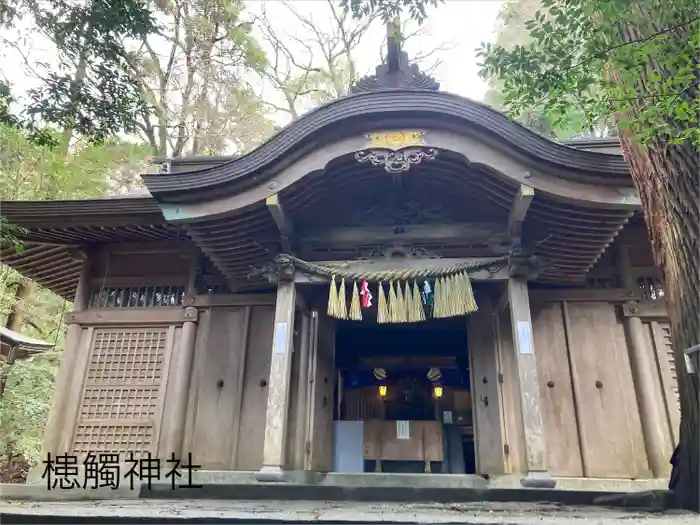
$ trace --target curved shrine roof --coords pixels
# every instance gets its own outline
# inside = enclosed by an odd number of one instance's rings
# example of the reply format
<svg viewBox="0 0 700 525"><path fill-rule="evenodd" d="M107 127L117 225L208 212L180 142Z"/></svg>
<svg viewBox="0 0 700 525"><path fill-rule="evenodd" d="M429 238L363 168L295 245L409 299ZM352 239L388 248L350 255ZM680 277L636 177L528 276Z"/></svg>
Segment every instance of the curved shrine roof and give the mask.
<svg viewBox="0 0 700 525"><path fill-rule="evenodd" d="M374 91L352 94L325 105L294 121L252 152L215 166L183 173L142 174L144 182L154 197L160 201L182 202L201 199L209 191L243 191L249 183L257 183L271 177L289 162L322 146L353 134L360 134L380 129L419 129L442 130L475 135L506 155L517 154L526 158L533 167L562 172L563 177L603 185L632 187L628 166L622 156L583 150L553 141L515 122L491 107L447 92L411 89L386 89Z"/></svg>
<svg viewBox="0 0 700 525"><path fill-rule="evenodd" d="M350 94L302 116L249 154L233 158L192 157L177 160L179 170L141 175L147 189L111 198L74 201L2 202L2 213L14 224L24 228L25 252L1 254L0 259L66 298L73 298L81 264L74 254L74 247L92 243L191 239L230 282L242 282L252 266L264 264L274 255L271 245L279 249L282 236L264 200L274 194L288 200L293 214L305 214L311 198L334 191L329 181L348 185L360 180L371 181L370 173L348 160L370 132L410 129L426 131L426 147L445 147L428 141L433 137L448 145L467 139L476 158L483 149L504 160L498 165L531 169L553 190L536 187L531 213L525 225L544 232L535 253L557 263L542 280L573 284L581 281L639 206L624 157L598 151L614 149L614 144L590 141L573 146L553 141L517 123L487 105L438 90L438 83L409 64L406 56L390 38L387 62L353 86ZM448 181L452 192L473 190L506 219L513 198L523 181L487 162L446 148L436 161L421 172L427 184ZM290 169L300 171L304 160L315 155L327 158L321 166L294 176L286 186L271 181ZM202 206L218 199L220 211L195 217L171 215L173 209ZM332 159L333 146L345 142L345 148L337 159ZM239 206L226 207L233 195L238 197ZM592 190L590 201L586 200L584 189ZM326 170L335 176L318 179Z"/></svg>

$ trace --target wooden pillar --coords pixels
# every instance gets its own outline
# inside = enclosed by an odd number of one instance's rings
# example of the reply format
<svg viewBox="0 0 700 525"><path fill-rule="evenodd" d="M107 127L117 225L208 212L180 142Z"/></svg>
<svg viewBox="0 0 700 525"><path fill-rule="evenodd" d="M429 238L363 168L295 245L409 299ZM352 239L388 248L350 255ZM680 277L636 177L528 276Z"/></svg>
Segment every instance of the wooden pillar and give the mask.
<svg viewBox="0 0 700 525"><path fill-rule="evenodd" d="M70 453L67 449L70 445L75 423L69 418L70 395L76 376L82 377L83 370L78 369L81 344L82 326L75 324L68 325L61 363L55 384L52 404L44 431L42 449L42 460L46 459L49 452L53 455ZM87 256L82 259L82 265L73 303L73 311L81 311L89 308L91 288L90 261Z"/></svg>
<svg viewBox="0 0 700 525"><path fill-rule="evenodd" d="M527 280L523 277L511 277L508 281L508 291L514 347L516 353L522 412L522 420L525 438L525 454L528 473L521 481L523 486L533 488L553 488L556 482L548 472L546 462L546 439L540 402L540 393L534 344Z"/></svg>
<svg viewBox="0 0 700 525"><path fill-rule="evenodd" d="M301 340L301 344L299 360L299 375L297 405L297 420L295 442L295 469L304 470L304 462L306 435L306 420L305 413L307 409L308 382L307 378L309 365L310 331L310 313L305 311L302 317Z"/></svg>
<svg viewBox="0 0 700 525"><path fill-rule="evenodd" d="M279 280L277 293L271 354L270 376L268 383L268 396L263 453L263 463L257 479L263 481L281 481L285 462L285 455L290 383L290 379L293 345L294 318L296 303L296 291L293 279Z"/></svg>
<svg viewBox="0 0 700 525"><path fill-rule="evenodd" d="M668 460L675 447L669 426L662 387L657 366L655 353L648 333L639 317L624 316L623 324L627 339L633 379L649 466L654 476L658 478L670 476L671 466ZM634 277L626 248L622 246L616 250L618 268L623 286L632 292L638 292L639 288Z"/></svg>
<svg viewBox="0 0 700 525"><path fill-rule="evenodd" d="M172 403L167 406L167 412L163 415L163 419L168 419L172 422L166 426L169 430L161 441L159 457L164 458L170 458L172 453L177 458L186 458L189 451L183 450L183 446L190 387L190 381L192 374L192 367L196 336L198 313L197 309L190 307L185 310L188 320L183 323L179 344L173 357L175 364L169 368L174 372L173 377L168 377L168 389L175 394ZM161 425L166 428L164 420Z"/></svg>

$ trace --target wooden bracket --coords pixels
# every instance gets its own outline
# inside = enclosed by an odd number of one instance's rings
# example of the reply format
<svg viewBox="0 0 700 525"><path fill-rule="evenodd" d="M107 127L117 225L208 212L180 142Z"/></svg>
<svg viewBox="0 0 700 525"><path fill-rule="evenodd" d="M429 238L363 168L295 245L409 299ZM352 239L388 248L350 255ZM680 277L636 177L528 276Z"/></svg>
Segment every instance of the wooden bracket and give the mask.
<svg viewBox="0 0 700 525"><path fill-rule="evenodd" d="M292 246L295 242L296 237L292 223L289 217L286 213L278 193L270 196L266 200L266 204L280 232L282 248L286 253L291 253L292 249Z"/></svg>
<svg viewBox="0 0 700 525"><path fill-rule="evenodd" d="M509 215L508 226L508 234L511 240L519 240L522 234L522 226L531 203L534 197L534 188L523 184L522 183L516 195Z"/></svg>

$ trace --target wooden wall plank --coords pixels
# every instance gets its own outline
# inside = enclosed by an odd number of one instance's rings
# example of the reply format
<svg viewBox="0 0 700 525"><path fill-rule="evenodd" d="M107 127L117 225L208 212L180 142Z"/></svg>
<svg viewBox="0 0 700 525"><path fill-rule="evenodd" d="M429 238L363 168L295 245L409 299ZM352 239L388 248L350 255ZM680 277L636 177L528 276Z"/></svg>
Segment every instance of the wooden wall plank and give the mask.
<svg viewBox="0 0 700 525"><path fill-rule="evenodd" d="M195 430L197 407L199 400L200 385L204 379L202 375L208 352L207 352L210 330L211 310L200 310L199 315L192 368L192 374L190 380L190 387L188 397L186 418L183 442L183 452L185 456L189 453L193 453L193 460L198 461L194 453L194 444L193 440Z"/></svg>
<svg viewBox="0 0 700 525"><path fill-rule="evenodd" d="M297 307L295 315L292 355L289 389L289 403L286 438L285 466L285 470L295 470L297 467L297 445L296 441L297 437L297 428L299 425L299 394L301 366L300 360L301 354L301 338L302 316L300 311Z"/></svg>
<svg viewBox="0 0 700 525"><path fill-rule="evenodd" d="M562 311L561 303L549 303L533 307L532 312L534 341L536 349L538 376L540 385L541 405L547 445L547 463L550 473L554 476L570 476L579 477L583 476L582 456L579 444L578 427L567 349L567 343Z"/></svg>
<svg viewBox="0 0 700 525"><path fill-rule="evenodd" d="M232 449L232 437L237 430L239 402L238 371L245 341L241 336L245 333L246 307L231 307L212 309L210 313L209 333L204 360L201 365L198 399L192 446L193 459L204 469L223 470L230 468ZM218 430L212 432L213 427Z"/></svg>
<svg viewBox="0 0 700 525"><path fill-rule="evenodd" d="M617 478L646 478L651 475L646 454L623 327L617 318L614 305L606 303L566 303L564 311L568 337L573 381L580 417L580 437L586 477Z"/></svg>
<svg viewBox="0 0 700 525"><path fill-rule="evenodd" d="M265 413L267 405L269 375L275 306L253 306L251 314L249 340L242 400L242 409L239 429L239 446L236 455L236 470L251 471L259 470L262 465L263 448L265 433Z"/></svg>
<svg viewBox="0 0 700 525"><path fill-rule="evenodd" d="M525 451L525 442L520 395L520 391L516 356L512 338L511 319L509 310L505 309L500 311L497 318L498 346L498 359L499 371L503 378L501 388L502 424L504 441L508 446L505 465L506 473L527 473L527 465Z"/></svg>
<svg viewBox="0 0 700 525"><path fill-rule="evenodd" d="M468 350L470 355L472 387L473 392L475 445L478 473L493 475L503 473L505 469L503 443L501 432L500 401L496 353L496 336L494 328L494 311L492 301L486 297L479 298L480 310L468 317Z"/></svg>
<svg viewBox="0 0 700 525"><path fill-rule="evenodd" d="M673 443L678 443L680 426L680 407L679 390L677 378L677 374L673 352L669 322L652 322L648 324L649 328L659 372L661 386L663 391L669 427Z"/></svg>
<svg viewBox="0 0 700 525"><path fill-rule="evenodd" d="M312 357L316 361L310 366L313 373L313 382L310 387L313 396L309 442L310 446L310 470L321 472L328 472L332 470L333 438L333 419L335 372L335 321L323 313L318 313L318 339L315 353Z"/></svg>

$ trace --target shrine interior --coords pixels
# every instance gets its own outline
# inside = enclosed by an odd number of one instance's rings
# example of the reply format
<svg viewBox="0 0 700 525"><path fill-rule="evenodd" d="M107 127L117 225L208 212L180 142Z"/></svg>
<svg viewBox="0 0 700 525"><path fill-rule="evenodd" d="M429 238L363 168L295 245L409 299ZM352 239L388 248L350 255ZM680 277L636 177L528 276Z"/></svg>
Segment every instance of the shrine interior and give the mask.
<svg viewBox="0 0 700 525"><path fill-rule="evenodd" d="M352 470L413 473L475 473L474 435L469 358L467 347L467 324L463 318L433 319L422 323L382 325L341 321L336 325L335 357L337 372L334 418L336 429L335 470L347 470L349 463L354 463ZM353 434L358 438L361 429L366 446L362 461L348 461L353 449ZM395 450L382 450L383 461L372 460L372 447L381 443Z"/></svg>

